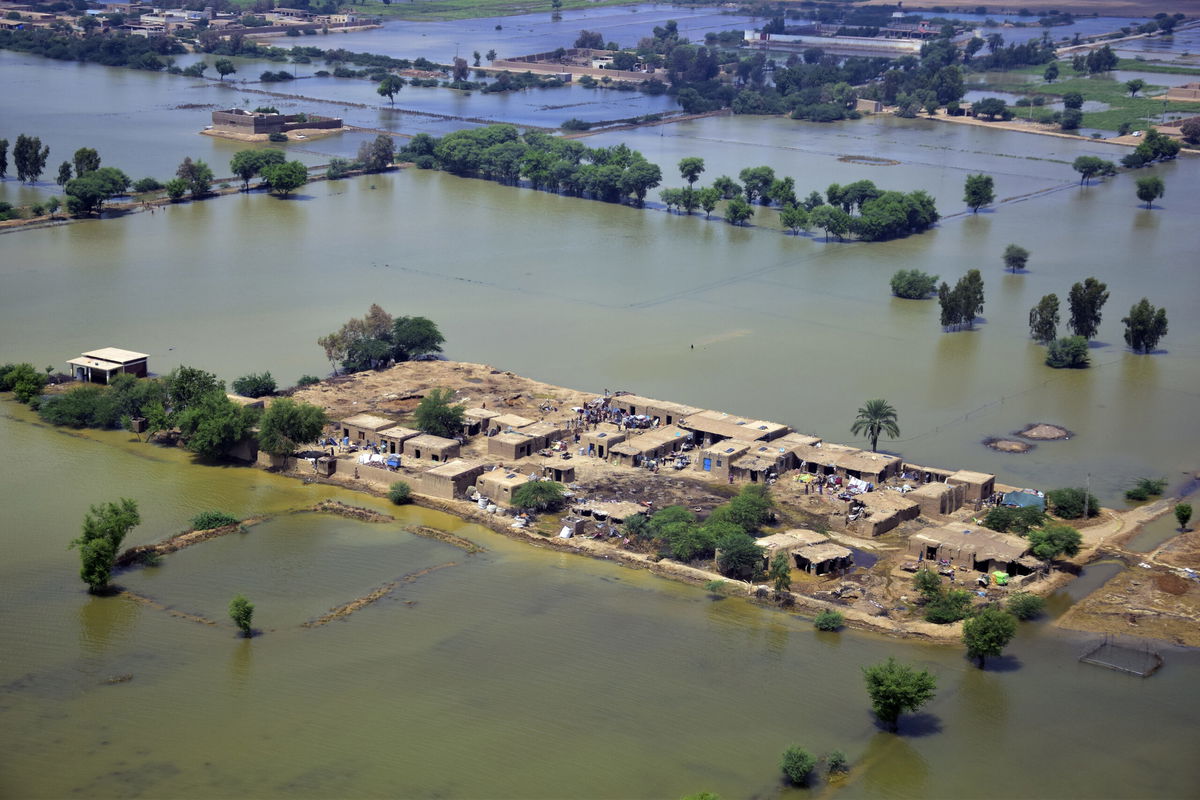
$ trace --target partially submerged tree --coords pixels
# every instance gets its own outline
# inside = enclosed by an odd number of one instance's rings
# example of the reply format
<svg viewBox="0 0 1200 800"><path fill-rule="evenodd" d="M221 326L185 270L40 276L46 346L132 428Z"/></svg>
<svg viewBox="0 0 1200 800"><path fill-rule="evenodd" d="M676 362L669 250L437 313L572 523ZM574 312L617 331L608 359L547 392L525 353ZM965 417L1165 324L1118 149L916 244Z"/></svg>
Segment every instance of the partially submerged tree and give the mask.
<svg viewBox="0 0 1200 800"><path fill-rule="evenodd" d="M874 712L880 721L894 731L898 729L898 717L905 711L915 711L935 696L936 680L928 671L915 669L899 662L890 656L885 662L862 669Z"/></svg>
<svg viewBox="0 0 1200 800"><path fill-rule="evenodd" d="M816 765L816 759L809 752L793 744L782 754L781 769L791 785L800 786L807 785L812 771Z"/></svg>
<svg viewBox="0 0 1200 800"><path fill-rule="evenodd" d="M1029 326L1031 338L1042 344L1046 344L1055 340L1057 333L1057 327L1060 320L1059 313L1059 302L1056 294L1052 293L1044 296L1030 312L1029 317Z"/></svg>
<svg viewBox="0 0 1200 800"><path fill-rule="evenodd" d="M991 176L983 174L966 176L964 195L964 201L974 214L982 207L991 204L995 200L994 187L994 181Z"/></svg>
<svg viewBox="0 0 1200 800"><path fill-rule="evenodd" d="M984 668L986 657L998 657L1016 633L1016 617L996 607L987 607L964 622L962 636L963 641L966 646L968 657L977 661L980 668Z"/></svg>
<svg viewBox="0 0 1200 800"><path fill-rule="evenodd" d="M128 532L141 522L136 501L122 497L118 502L91 507L85 516L81 535L70 543L69 547L80 549L81 565L80 577L88 586L89 592L96 593L106 590L121 545Z"/></svg>
<svg viewBox="0 0 1200 800"><path fill-rule="evenodd" d="M791 566L788 555L784 553L779 553L771 560L768 578L772 581L776 597L780 596L791 588Z"/></svg>
<svg viewBox="0 0 1200 800"><path fill-rule="evenodd" d="M1005 249L1003 256L1005 267L1013 273L1026 268L1030 254L1028 250L1016 244L1009 244Z"/></svg>
<svg viewBox="0 0 1200 800"><path fill-rule="evenodd" d="M394 105L394 96L399 93L406 83L402 77L388 73L380 82L376 90L379 95L388 98L390 103Z"/></svg>
<svg viewBox="0 0 1200 800"><path fill-rule="evenodd" d="M240 631L243 637L250 638L253 634L252 623L254 607L243 595L239 594L232 599L229 608L230 618Z"/></svg>
<svg viewBox="0 0 1200 800"><path fill-rule="evenodd" d="M1075 335L1090 340L1096 336L1102 317L1102 309L1109 297L1106 284L1090 276L1083 283L1077 282L1072 286L1068 296L1068 303L1070 311L1069 326Z"/></svg>
<svg viewBox="0 0 1200 800"><path fill-rule="evenodd" d="M1147 353L1153 350L1168 330L1168 322L1165 309L1153 306L1145 297L1132 306L1128 316L1121 320L1125 325L1124 340L1135 352Z"/></svg>
<svg viewBox="0 0 1200 800"><path fill-rule="evenodd" d="M1154 200L1158 199L1164 196L1165 192L1165 184L1162 178L1157 176L1147 176L1136 179L1136 194L1139 200L1146 203L1146 208L1151 209Z"/></svg>
<svg viewBox="0 0 1200 800"><path fill-rule="evenodd" d="M308 403L295 401L291 398L283 397L275 400L265 411L259 423L259 448L273 455L292 455L303 443L316 441L328 421L325 411L319 407Z"/></svg>

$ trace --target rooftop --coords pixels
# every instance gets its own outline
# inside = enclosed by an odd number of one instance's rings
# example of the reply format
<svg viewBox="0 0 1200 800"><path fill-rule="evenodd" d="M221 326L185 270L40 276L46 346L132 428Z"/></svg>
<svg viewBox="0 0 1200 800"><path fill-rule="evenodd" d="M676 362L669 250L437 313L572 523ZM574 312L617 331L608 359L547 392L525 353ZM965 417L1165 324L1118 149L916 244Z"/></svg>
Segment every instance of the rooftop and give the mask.
<svg viewBox="0 0 1200 800"><path fill-rule="evenodd" d="M377 432L383 429L398 425L396 421L379 416L367 413L359 413L343 420L341 424L344 426L354 427Z"/></svg>
<svg viewBox="0 0 1200 800"><path fill-rule="evenodd" d="M379 431L379 435L383 438L402 440L419 436L421 432L418 430L405 427L398 425Z"/></svg>
<svg viewBox="0 0 1200 800"><path fill-rule="evenodd" d="M125 364L139 360L148 359L148 354L140 353L112 347L107 347L91 351L82 353L83 356L90 358L122 364Z"/></svg>
<svg viewBox="0 0 1200 800"><path fill-rule="evenodd" d="M819 563L834 559L851 557L852 551L848 548L828 541L803 547L796 553L814 563Z"/></svg>
<svg viewBox="0 0 1200 800"><path fill-rule="evenodd" d="M422 447L437 449L444 449L452 446L456 447L460 444L456 440L436 436L428 434L421 434L406 441L406 452L409 447L417 448Z"/></svg>
<svg viewBox="0 0 1200 800"><path fill-rule="evenodd" d="M975 554L976 559L993 558L1011 560L1020 559L1029 549L1028 541L1019 537L976 527L966 527L960 524L926 529L913 536L913 540L923 541Z"/></svg>
<svg viewBox="0 0 1200 800"><path fill-rule="evenodd" d="M503 414L492 417L491 422L503 427L521 428L533 424L533 420L514 414Z"/></svg>
<svg viewBox="0 0 1200 800"><path fill-rule="evenodd" d="M424 474L440 477L453 478L472 471L481 468L482 464L475 462L457 459L427 470Z"/></svg>
<svg viewBox="0 0 1200 800"><path fill-rule="evenodd" d="M494 418L500 416L499 412L482 408L467 408L464 412L464 417L469 419L480 420L489 420Z"/></svg>
<svg viewBox="0 0 1200 800"><path fill-rule="evenodd" d="M781 547L793 548L804 547L828 541L828 536L808 529L790 529L790 530L764 537L757 540L758 545L768 549L777 549Z"/></svg>

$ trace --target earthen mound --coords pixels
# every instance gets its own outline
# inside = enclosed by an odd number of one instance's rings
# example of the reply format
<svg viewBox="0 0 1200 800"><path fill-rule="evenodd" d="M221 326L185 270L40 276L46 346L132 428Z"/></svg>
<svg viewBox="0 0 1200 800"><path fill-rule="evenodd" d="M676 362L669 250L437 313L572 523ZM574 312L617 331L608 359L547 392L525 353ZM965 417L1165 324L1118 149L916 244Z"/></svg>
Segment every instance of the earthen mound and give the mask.
<svg viewBox="0 0 1200 800"><path fill-rule="evenodd" d="M983 445L1000 452L1013 453L1027 453L1036 447L1033 444L1012 439L998 438L992 438L984 439Z"/></svg>
<svg viewBox="0 0 1200 800"><path fill-rule="evenodd" d="M1041 441L1065 440L1074 436L1071 432L1063 427L1046 423L1032 423L1015 434L1023 438Z"/></svg>

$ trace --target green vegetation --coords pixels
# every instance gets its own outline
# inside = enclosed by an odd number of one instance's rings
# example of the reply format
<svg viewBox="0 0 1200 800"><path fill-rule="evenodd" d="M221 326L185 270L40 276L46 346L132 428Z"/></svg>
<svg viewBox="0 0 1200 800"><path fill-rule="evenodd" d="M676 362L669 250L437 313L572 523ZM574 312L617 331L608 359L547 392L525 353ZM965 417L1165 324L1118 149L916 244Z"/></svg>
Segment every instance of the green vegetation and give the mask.
<svg viewBox="0 0 1200 800"><path fill-rule="evenodd" d="M900 435L897 420L897 411L885 399L873 399L867 401L865 405L858 409L856 418L850 429L853 435L866 435L870 441L872 452L877 450L878 439L881 434L886 434L889 438L894 439Z"/></svg>
<svg viewBox="0 0 1200 800"><path fill-rule="evenodd" d="M832 775L836 773L844 773L849 771L849 765L847 757L842 751L835 750L826 755L826 760L827 770L828 774Z"/></svg>
<svg viewBox="0 0 1200 800"><path fill-rule="evenodd" d="M772 581L775 594L777 598L781 596L791 588L791 564L788 554L779 553L771 560L768 572L768 579Z"/></svg>
<svg viewBox="0 0 1200 800"><path fill-rule="evenodd" d="M459 435L462 429L465 406L453 403L453 391L447 388L440 389L434 388L421 400L415 411L414 418L417 428L428 434L449 438Z"/></svg>
<svg viewBox="0 0 1200 800"><path fill-rule="evenodd" d="M40 396L48 380L46 376L28 363L0 365L0 391L11 391L18 402L27 404Z"/></svg>
<svg viewBox="0 0 1200 800"><path fill-rule="evenodd" d="M1089 340L1095 337L1102 319L1102 309L1109 297L1106 284L1090 276L1083 283L1075 282L1068 295L1068 305L1070 310L1069 327L1076 336Z"/></svg>
<svg viewBox="0 0 1200 800"><path fill-rule="evenodd" d="M127 533L141 522L136 501L122 497L117 503L110 502L99 506L91 506L84 518L81 535L70 543L69 549L79 548L81 560L80 576L91 593L98 593L107 589L120 547Z"/></svg>
<svg viewBox="0 0 1200 800"><path fill-rule="evenodd" d="M1125 492L1126 499L1133 501L1145 501L1151 496L1158 496L1162 494L1167 484L1166 479L1153 479L1144 477L1137 480L1135 486Z"/></svg>
<svg viewBox="0 0 1200 800"><path fill-rule="evenodd" d="M1147 209L1151 209L1153 201L1164 196L1165 192L1165 185L1161 177L1155 176L1139 177L1136 182L1136 194L1139 200L1145 202Z"/></svg>
<svg viewBox="0 0 1200 800"><path fill-rule="evenodd" d="M398 481L390 485L388 493L388 498L394 505L404 505L411 502L411 487L405 481Z"/></svg>
<svg viewBox="0 0 1200 800"><path fill-rule="evenodd" d="M230 400L223 391L214 391L204 395L181 411L174 415L176 424L189 450L203 457L214 459L222 456L249 433L254 424L257 414Z"/></svg>
<svg viewBox="0 0 1200 800"><path fill-rule="evenodd" d="M916 269L910 270L901 269L894 274L890 283L892 292L895 296L907 299L926 299L932 293L936 291L938 281L940 276L928 274Z"/></svg>
<svg viewBox="0 0 1200 800"><path fill-rule="evenodd" d="M1192 516L1192 506L1188 503L1179 503L1174 506L1173 512L1179 524L1179 529L1182 533L1187 531L1187 526Z"/></svg>
<svg viewBox="0 0 1200 800"><path fill-rule="evenodd" d="M926 601L933 601L942 594L942 582L940 576L932 569L925 567L918 570L913 576L913 587L922 597Z"/></svg>
<svg viewBox="0 0 1200 800"><path fill-rule="evenodd" d="M898 717L905 711L915 711L935 696L936 680L928 671L917 669L897 662L890 656L886 662L863 668L863 673L873 710L880 721L894 731L898 729Z"/></svg>
<svg viewBox="0 0 1200 800"><path fill-rule="evenodd" d="M315 376L309 375L303 375L297 380L296 387L301 388L321 383L321 379Z"/></svg>
<svg viewBox="0 0 1200 800"><path fill-rule="evenodd" d="M1072 164L1073 169L1081 175L1080 185L1084 185L1089 182L1092 177L1106 177L1116 174L1116 166L1113 162L1093 156L1082 155L1077 157Z"/></svg>
<svg viewBox="0 0 1200 800"><path fill-rule="evenodd" d="M202 160L194 161L189 157L185 157L184 161L179 166L176 173L177 178L184 182L193 199L204 197L211 193L211 185L214 178L214 174L210 167Z"/></svg>
<svg viewBox="0 0 1200 800"><path fill-rule="evenodd" d="M1029 316L1029 326L1031 338L1042 344L1047 344L1054 341L1057 335L1057 327L1060 321L1059 310L1059 301L1056 294L1044 295L1035 307L1031 309Z"/></svg>
<svg viewBox="0 0 1200 800"><path fill-rule="evenodd" d="M945 281L938 287L938 299L941 312L939 320L943 329L952 329L957 330L965 326L968 330L972 330L975 318L982 312L984 305L984 283L979 269L971 269L957 281L953 289Z"/></svg>
<svg viewBox="0 0 1200 800"><path fill-rule="evenodd" d="M1001 532L1011 532L1024 536L1033 528L1041 526L1045 521L1045 514L1037 507L1026 507L1017 509L998 506L990 509L982 521L983 525L990 529Z"/></svg>
<svg viewBox="0 0 1200 800"><path fill-rule="evenodd" d="M1003 260L1006 268L1015 273L1026 268L1030 254L1028 250L1015 244L1008 244L1003 254Z"/></svg>
<svg viewBox="0 0 1200 800"><path fill-rule="evenodd" d="M561 506L565 499L565 487L558 482L545 480L529 481L512 492L512 504L519 508L537 511L548 511L555 510Z"/></svg>
<svg viewBox="0 0 1200 800"><path fill-rule="evenodd" d="M1082 543L1082 537L1076 529L1062 523L1047 523L1043 528L1030 531L1028 538L1032 545L1032 552L1038 558L1049 561L1056 558L1060 555L1073 556L1078 553Z"/></svg>
<svg viewBox="0 0 1200 800"><path fill-rule="evenodd" d="M252 398L258 398L275 394L277 390L277 383L268 370L262 374L251 373L234 380L231 385L233 392L239 395Z"/></svg>
<svg viewBox="0 0 1200 800"><path fill-rule="evenodd" d="M1168 330L1168 322L1164 308L1155 308L1145 297L1132 306L1128 316L1121 320L1126 326L1124 337L1126 344L1135 352L1148 353L1154 349Z"/></svg>
<svg viewBox="0 0 1200 800"><path fill-rule="evenodd" d="M267 167L284 163L285 159L283 152L277 149L250 149L240 151L231 159L230 168L233 174L242 179L243 183L243 191L248 191L250 180L257 175L261 175Z"/></svg>
<svg viewBox="0 0 1200 800"><path fill-rule="evenodd" d="M1026 592L1017 592L1010 596L1006 604L1007 611L1019 620L1026 620L1034 618L1041 614L1045 605L1044 599L1037 595Z"/></svg>
<svg viewBox="0 0 1200 800"><path fill-rule="evenodd" d="M1058 517L1064 519L1078 519L1086 516L1090 518L1098 515L1100 507L1098 500L1082 488L1061 488L1047 492L1046 497L1050 510Z"/></svg>
<svg viewBox="0 0 1200 800"><path fill-rule="evenodd" d="M994 187L994 181L991 176L983 174L969 175L965 180L964 201L973 213L977 213L979 208L991 204L995 200Z"/></svg>
<svg viewBox="0 0 1200 800"><path fill-rule="evenodd" d="M1045 362L1047 366L1058 369L1084 369L1090 367L1090 358L1087 340L1081 336L1069 336L1049 342Z"/></svg>
<svg viewBox="0 0 1200 800"><path fill-rule="evenodd" d="M259 423L259 448L270 454L280 456L292 455L303 443L312 442L317 439L328 421L325 411L317 406L285 397L276 399L264 412Z"/></svg>
<svg viewBox="0 0 1200 800"><path fill-rule="evenodd" d="M18 180L22 182L35 183L44 170L49 154L49 146L43 146L39 137L32 137L21 133L17 138L12 150L13 162L17 172Z"/></svg>
<svg viewBox="0 0 1200 800"><path fill-rule="evenodd" d="M781 770L792 785L799 786L807 785L810 775L816 764L816 759L809 753L798 746L794 745L786 749L783 754L781 764Z"/></svg>
<svg viewBox="0 0 1200 800"><path fill-rule="evenodd" d="M262 171L262 176L271 193L281 197L286 197L298 188L306 184L308 180L308 168L301 162L296 160L279 164L274 164L264 167Z"/></svg>
<svg viewBox="0 0 1200 800"><path fill-rule="evenodd" d="M937 624L949 624L966 618L970 613L972 597L972 593L964 589L951 588L942 591L936 598L926 604L925 611L925 620Z"/></svg>
<svg viewBox="0 0 1200 800"><path fill-rule="evenodd" d="M130 184L130 179L119 169L112 167L103 167L90 172L78 173L78 177L67 181L64 189L67 199L67 209L73 215L80 216L100 212L104 202L112 198L126 193Z"/></svg>
<svg viewBox="0 0 1200 800"><path fill-rule="evenodd" d="M844 616L842 613L828 609L824 609L814 619L814 627L822 631L830 632L839 630L844 624Z"/></svg>
<svg viewBox="0 0 1200 800"><path fill-rule="evenodd" d="M249 639L253 634L252 623L254 607L243 595L239 594L232 599L229 608L229 616L244 637Z"/></svg>
<svg viewBox="0 0 1200 800"><path fill-rule="evenodd" d="M406 82L402 77L388 73L380 82L376 90L379 95L388 98L390 103L394 105L394 96L402 89Z"/></svg>
<svg viewBox="0 0 1200 800"><path fill-rule="evenodd" d="M198 513L191 521L191 527L195 530L208 530L237 524L239 522L238 518L225 512L213 510L209 510Z"/></svg>
<svg viewBox="0 0 1200 800"><path fill-rule="evenodd" d="M363 170L369 173L374 172L381 172L389 168L395 161L395 150L393 137L380 134L374 140L362 143L358 150L356 160Z"/></svg>
<svg viewBox="0 0 1200 800"><path fill-rule="evenodd" d="M1017 617L996 607L987 607L965 621L963 627L962 638L967 650L968 657L976 660L980 668L984 668L986 657L998 657L1014 636L1016 632Z"/></svg>
<svg viewBox="0 0 1200 800"><path fill-rule="evenodd" d="M444 338L433 321L423 317L393 317L376 304L372 304L364 318L352 318L338 330L316 340L335 369L339 364L346 373L382 368L391 363L412 360L441 353Z"/></svg>

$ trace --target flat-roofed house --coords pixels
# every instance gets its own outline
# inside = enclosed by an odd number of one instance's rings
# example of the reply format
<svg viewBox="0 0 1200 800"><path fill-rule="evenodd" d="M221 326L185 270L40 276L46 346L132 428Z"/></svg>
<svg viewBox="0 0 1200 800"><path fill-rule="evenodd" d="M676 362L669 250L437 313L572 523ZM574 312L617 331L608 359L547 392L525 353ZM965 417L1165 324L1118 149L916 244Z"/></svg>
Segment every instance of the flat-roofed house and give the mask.
<svg viewBox="0 0 1200 800"><path fill-rule="evenodd" d="M360 413L344 419L339 425L343 437L349 438L351 443L361 443L377 439L380 432L397 425L396 421L380 416L367 413Z"/></svg>
<svg viewBox="0 0 1200 800"><path fill-rule="evenodd" d="M113 376L120 374L129 374L139 377L146 377L148 373L148 354L140 353L112 347L107 347L83 353L78 357L67 361L73 377L77 380L108 384Z"/></svg>
<svg viewBox="0 0 1200 800"><path fill-rule="evenodd" d="M515 490L534 479L524 473L498 469L479 474L475 485L478 492L498 505L510 508L513 507L512 496Z"/></svg>
<svg viewBox="0 0 1200 800"><path fill-rule="evenodd" d="M922 485L905 496L920 506L920 514L926 516L942 516L947 515L958 509L963 504L964 490L963 485L951 485L947 483L931 482Z"/></svg>
<svg viewBox="0 0 1200 800"><path fill-rule="evenodd" d="M413 461L433 463L433 464L444 463L459 457L461 446L457 440L426 434L422 434L406 440L404 444L404 456L410 463Z"/></svg>
<svg viewBox="0 0 1200 800"><path fill-rule="evenodd" d="M690 415L678 423L682 427L694 433L698 443L711 444L727 439L737 439L743 441L769 441L783 436L790 432L790 428L783 424L757 420L749 420L715 411L705 410Z"/></svg>
<svg viewBox="0 0 1200 800"><path fill-rule="evenodd" d="M960 524L926 529L909 538L909 554L927 561L945 561L954 566L961 566L979 572L1002 571L1012 575L1027 574L1041 565L1036 560L1027 557L1030 547L1028 540L1012 535L973 526L968 527Z"/></svg>
<svg viewBox="0 0 1200 800"><path fill-rule="evenodd" d="M736 481L748 481L752 483L766 482L770 477L776 477L789 469L792 462L790 449L778 447L776 440L768 443L757 442L744 454L734 460L730 470L731 477Z"/></svg>
<svg viewBox="0 0 1200 800"><path fill-rule="evenodd" d="M674 426L649 430L641 434L628 438L623 443L609 447L610 459L613 463L638 467L642 460L661 458L680 450L689 439L688 433Z"/></svg>
<svg viewBox="0 0 1200 800"><path fill-rule="evenodd" d="M615 425L608 423L601 423L596 430L587 431L581 434L580 443L587 455L591 455L603 459L608 459L608 447L625 441L627 435Z"/></svg>
<svg viewBox="0 0 1200 800"><path fill-rule="evenodd" d="M382 430L378 434L379 442L382 448L386 450L388 454L398 455L404 452L404 443L421 435L421 431L396 425Z"/></svg>
<svg viewBox="0 0 1200 800"><path fill-rule="evenodd" d="M487 438L488 450L488 455L497 457L506 460L514 460L528 457L537 451L538 447L535 439L521 432L511 432L498 434Z"/></svg>
<svg viewBox="0 0 1200 800"><path fill-rule="evenodd" d="M731 439L727 439L710 445L701 450L697 456L693 469L702 472L710 474L714 479L721 481L729 480L731 463L750 450L751 446L749 442Z"/></svg>
<svg viewBox="0 0 1200 800"><path fill-rule="evenodd" d="M630 415L642 415L652 418L658 418L661 425L668 425L677 424L681 419L702 411L702 409L668 401L658 400L637 395L628 394L611 398L608 405Z"/></svg>
<svg viewBox="0 0 1200 800"><path fill-rule="evenodd" d="M471 437L487 431L490 420L500 416L499 412L482 408L469 408L464 411L463 422L463 436Z"/></svg>
<svg viewBox="0 0 1200 800"><path fill-rule="evenodd" d="M960 470L948 476L947 483L954 485L961 485L964 489L964 500L973 503L981 501L992 496L995 491L995 475L965 470Z"/></svg>
<svg viewBox="0 0 1200 800"><path fill-rule="evenodd" d="M448 500L460 499L466 496L467 490L483 472L486 466L481 463L456 459L428 470L417 476L415 489L422 494Z"/></svg>

